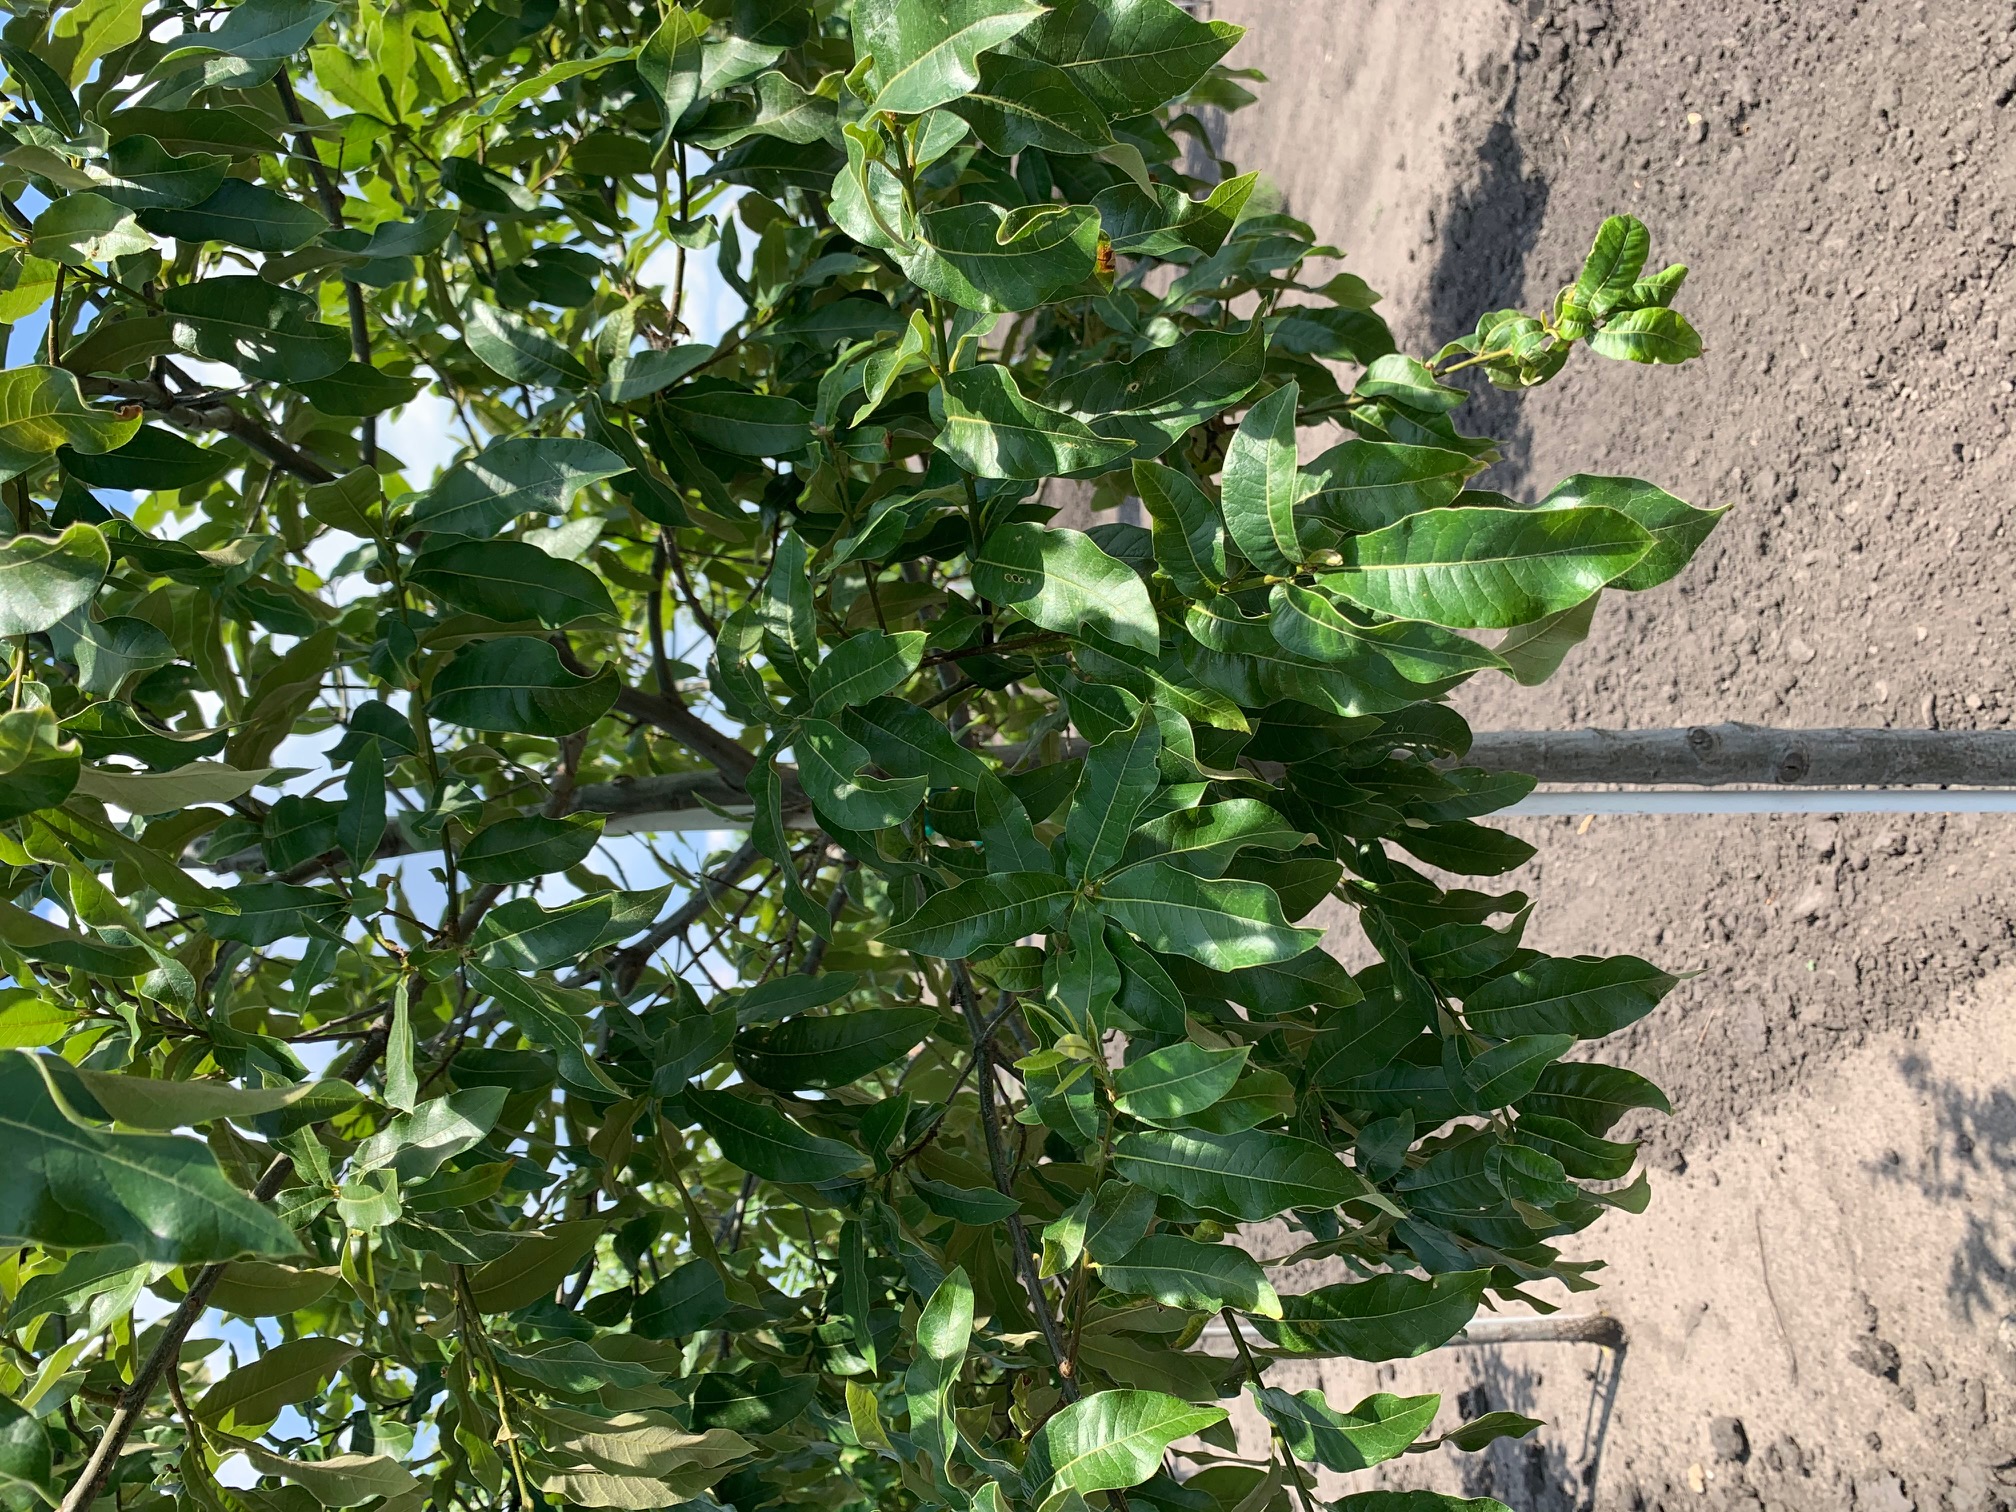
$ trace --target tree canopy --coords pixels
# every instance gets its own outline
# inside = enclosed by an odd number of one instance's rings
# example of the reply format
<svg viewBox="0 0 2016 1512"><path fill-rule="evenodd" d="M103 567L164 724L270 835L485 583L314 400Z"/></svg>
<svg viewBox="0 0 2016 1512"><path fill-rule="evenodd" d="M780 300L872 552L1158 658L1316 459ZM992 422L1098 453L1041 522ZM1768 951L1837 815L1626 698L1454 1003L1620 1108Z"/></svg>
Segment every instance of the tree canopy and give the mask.
<svg viewBox="0 0 2016 1512"><path fill-rule="evenodd" d="M0 630L12 659L0 732L0 1502L141 1512L588 1508L1310 1511L1316 1476L1532 1429L1505 1412L1440 1433L1434 1396L1338 1402L1268 1384L1276 1359L1402 1359L1446 1343L1482 1308L1593 1285L1556 1242L1647 1196L1618 1120L1665 1102L1651 1082L1576 1051L1651 1011L1676 978L1631 955L1551 957L1523 945L1529 899L1493 886L1534 852L1482 820L1531 786L1462 766L1470 732L1448 697L1472 676L1543 680L1588 632L1600 593L1653 590L1679 572L1717 519L1642 481L1575 475L1536 503L1477 486L1499 452L1463 428L1464 374L1516 391L1554 379L1572 356L1671 364L1701 350L1636 220L1605 221L1581 276L1538 313L1496 311L1432 356L1401 353L1368 290L1258 177L1221 160L1205 118L1250 101L1232 27L1159 0L711 0L686 8L619 0L249 0L221 9L164 0L23 1L2 30ZM704 262L740 301L733 324L695 340L688 306ZM392 415L439 414L445 469L395 456ZM1242 1392L1271 1427L1268 1453L1240 1455L1227 1410ZM1319 1258L1348 1279L1293 1293L1279 1267ZM1342 1508L1458 1506L1367 1491ZM692 855L649 834L726 834Z"/></svg>

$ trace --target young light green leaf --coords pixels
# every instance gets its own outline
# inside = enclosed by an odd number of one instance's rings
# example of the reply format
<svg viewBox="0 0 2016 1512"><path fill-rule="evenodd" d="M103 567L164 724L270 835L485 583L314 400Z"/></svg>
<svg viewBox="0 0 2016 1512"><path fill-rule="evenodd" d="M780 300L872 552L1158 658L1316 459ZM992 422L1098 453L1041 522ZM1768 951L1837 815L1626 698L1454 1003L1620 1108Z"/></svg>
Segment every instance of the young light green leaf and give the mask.
<svg viewBox="0 0 2016 1512"><path fill-rule="evenodd" d="M1681 364L1701 355L1701 338L1688 321L1676 311L1666 307L1654 306L1617 313L1587 339L1591 349L1601 356L1643 364Z"/></svg>
<svg viewBox="0 0 2016 1512"><path fill-rule="evenodd" d="M49 460L64 446L78 453L95 454L116 450L130 440L141 423L137 406L117 411L87 405L73 375L65 369L32 365L0 371L0 481L13 478Z"/></svg>
<svg viewBox="0 0 2016 1512"><path fill-rule="evenodd" d="M1626 515L1652 534L1651 550L1610 585L1624 591L1642 591L1669 581L1683 569L1729 509L1696 509L1661 489L1637 479L1578 474L1566 479L1541 501L1541 508L1607 507Z"/></svg>

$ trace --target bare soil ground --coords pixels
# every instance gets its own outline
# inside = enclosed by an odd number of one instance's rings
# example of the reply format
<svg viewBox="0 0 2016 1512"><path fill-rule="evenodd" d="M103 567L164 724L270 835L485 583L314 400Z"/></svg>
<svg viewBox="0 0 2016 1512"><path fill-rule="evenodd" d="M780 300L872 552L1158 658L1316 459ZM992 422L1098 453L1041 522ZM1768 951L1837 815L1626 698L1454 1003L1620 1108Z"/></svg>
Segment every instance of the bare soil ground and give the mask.
<svg viewBox="0 0 2016 1512"><path fill-rule="evenodd" d="M1780 725L2002 726L2016 716L2007 520L2016 492L2016 268L2016 10L2003 0L1616 0L1215 0L1201 9L1254 28L1232 60L1267 71L1260 102L1226 123L1228 155L1262 170L1375 287L1404 347L1429 352L1491 308L1541 305L1572 276L1602 215L1626 210L1652 227L1655 257L1695 269L1682 304L1705 334L1708 357L1678 372L1578 361L1551 389L1480 405L1509 456L1487 485L1533 497L1573 471L1637 474L1733 513L1678 585L1603 607L1592 639L1545 688L1479 687L1463 704L1478 727L1651 727L1733 718ZM1832 1508L1972 1512L2016 1506L2016 1276L2016 937L2007 900L2016 821L1856 818L1525 820L1542 856L1519 880L1540 899L1533 942L1553 950L1629 950L1702 973L1610 1049L1663 1083L1678 1111L1645 1132L1657 1184L1652 1213L1600 1225L1587 1246L1614 1263L1601 1303L1627 1322L1634 1344L1621 1361L1571 1345L1474 1350L1386 1373L1386 1389L1428 1389L1550 1418L1534 1439L1480 1456L1412 1460L1389 1481L1499 1496L1528 1509ZM1343 1405L1375 1387L1364 1368L1325 1383Z"/></svg>

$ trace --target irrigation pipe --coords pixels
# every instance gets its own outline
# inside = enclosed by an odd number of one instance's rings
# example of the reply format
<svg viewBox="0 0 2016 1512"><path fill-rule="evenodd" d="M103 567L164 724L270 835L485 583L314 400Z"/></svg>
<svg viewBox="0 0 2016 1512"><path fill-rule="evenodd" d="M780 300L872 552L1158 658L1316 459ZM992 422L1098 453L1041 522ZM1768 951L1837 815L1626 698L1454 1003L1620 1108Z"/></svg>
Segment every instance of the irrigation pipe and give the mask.
<svg viewBox="0 0 2016 1512"><path fill-rule="evenodd" d="M1881 814L1949 814L2016 813L2016 788L1976 789L1757 789L1609 791L1539 790L1493 816L1683 815L1704 816L1874 813Z"/></svg>

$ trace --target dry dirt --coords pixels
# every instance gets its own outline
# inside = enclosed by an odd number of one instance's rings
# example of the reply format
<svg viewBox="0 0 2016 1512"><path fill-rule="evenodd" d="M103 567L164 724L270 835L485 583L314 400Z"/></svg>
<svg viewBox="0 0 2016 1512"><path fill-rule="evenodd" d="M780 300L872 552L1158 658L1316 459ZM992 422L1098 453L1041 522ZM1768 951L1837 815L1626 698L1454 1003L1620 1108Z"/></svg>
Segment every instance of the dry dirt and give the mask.
<svg viewBox="0 0 2016 1512"><path fill-rule="evenodd" d="M1198 9L1254 28L1231 61L1266 70L1260 102L1225 123L1229 156L1272 175L1288 202L1376 286L1404 348L1429 352L1491 308L1540 305L1573 274L1602 215L1629 211L1652 227L1655 257L1694 268L1682 305L1705 334L1707 357L1679 372L1580 360L1548 390L1478 406L1508 454L1487 485L1533 497L1573 471L1629 473L1734 511L1680 584L1602 607L1593 638L1545 688L1467 691L1464 710L1479 727L1653 727L1732 718L1779 725L2002 726L2015 714L2005 518L2015 495L2016 325L2016 12L2006 0L1680 0L1560 5L1534 0L1215 0ZM1528 1408L1551 1424L1524 1444L1407 1462L1390 1482L1501 1496L1522 1509L1838 1508L1967 1512L2016 1507L2016 1271L2016 934L2001 899L2016 819L1532 819L1519 824L1543 855L1519 880L1541 900L1531 941L1551 950L1629 950L1701 973L1611 1050L1668 1087L1676 1116L1644 1130L1656 1180L1652 1212L1600 1225L1589 1246L1614 1264L1600 1303L1624 1320L1635 1343L1620 1360L1587 1347L1539 1345L1464 1351L1388 1373L1399 1390L1430 1381L1469 1407ZM1327 1382L1340 1406L1373 1388L1371 1369Z"/></svg>

